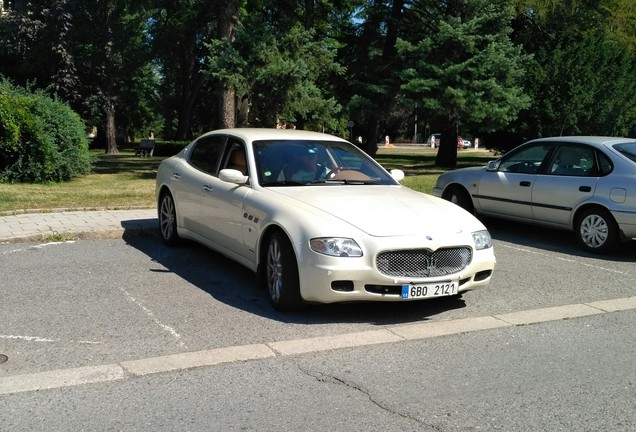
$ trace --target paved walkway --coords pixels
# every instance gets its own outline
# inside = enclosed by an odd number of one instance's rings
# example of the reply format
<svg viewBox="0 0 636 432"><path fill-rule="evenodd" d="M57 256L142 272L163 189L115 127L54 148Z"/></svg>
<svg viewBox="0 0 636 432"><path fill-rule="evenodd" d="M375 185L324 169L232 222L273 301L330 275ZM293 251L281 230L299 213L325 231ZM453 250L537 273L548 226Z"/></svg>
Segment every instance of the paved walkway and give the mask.
<svg viewBox="0 0 636 432"><path fill-rule="evenodd" d="M125 235L138 235L156 232L159 228L156 209L137 209L135 210L91 211L68 211L41 213L28 213L4 216L0 216L0 243L13 243L31 241L55 241L75 239L110 238L120 238Z"/></svg>

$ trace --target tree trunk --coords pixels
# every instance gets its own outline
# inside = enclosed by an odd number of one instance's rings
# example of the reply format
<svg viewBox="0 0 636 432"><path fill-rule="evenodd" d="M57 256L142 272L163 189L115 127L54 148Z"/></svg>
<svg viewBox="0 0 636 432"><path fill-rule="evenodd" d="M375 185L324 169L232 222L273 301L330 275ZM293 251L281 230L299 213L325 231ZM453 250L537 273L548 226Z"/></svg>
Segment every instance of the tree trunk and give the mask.
<svg viewBox="0 0 636 432"><path fill-rule="evenodd" d="M305 6L304 25L307 30L314 28L315 14L315 7L314 0L305 0Z"/></svg>
<svg viewBox="0 0 636 432"><path fill-rule="evenodd" d="M225 0L227 1L218 3L218 25L217 27L219 39L226 39L231 42L234 40L234 31L239 19L239 0ZM229 87L226 82L221 82L218 106L218 115L217 119L220 126L226 128L235 127L236 123L236 109L235 90Z"/></svg>
<svg viewBox="0 0 636 432"><path fill-rule="evenodd" d="M119 153L117 146L116 137L115 114L115 104L113 100L108 100L106 104L105 121L106 143L106 154L115 154Z"/></svg>
<svg viewBox="0 0 636 432"><path fill-rule="evenodd" d="M182 90L182 94L179 112L178 115L178 122L175 137L176 140L185 140L190 138L189 135L192 117L192 110L205 80L204 76L199 72L195 80L190 79L191 77L187 78Z"/></svg>
<svg viewBox="0 0 636 432"><path fill-rule="evenodd" d="M457 139L458 139L456 126L452 124L448 124L442 131L438 152L436 158L436 167L455 168L457 164Z"/></svg>
<svg viewBox="0 0 636 432"><path fill-rule="evenodd" d="M368 155L375 158L377 152L378 146L378 120L376 115L371 115L369 119L367 124L365 140L365 144L363 148Z"/></svg>
<svg viewBox="0 0 636 432"><path fill-rule="evenodd" d="M236 110L235 91L231 89L227 89L222 84L220 88L218 112L219 116L217 120L220 128L232 128L236 126Z"/></svg>

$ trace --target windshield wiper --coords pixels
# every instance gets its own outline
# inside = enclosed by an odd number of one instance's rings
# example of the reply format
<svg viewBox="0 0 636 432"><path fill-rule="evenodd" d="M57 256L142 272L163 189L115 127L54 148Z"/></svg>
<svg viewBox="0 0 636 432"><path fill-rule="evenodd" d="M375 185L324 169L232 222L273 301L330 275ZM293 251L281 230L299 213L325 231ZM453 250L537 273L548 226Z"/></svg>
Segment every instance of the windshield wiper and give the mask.
<svg viewBox="0 0 636 432"><path fill-rule="evenodd" d="M379 184L378 180L361 180L349 179L343 178L345 179L319 179L311 181L309 184L329 184L344 185L342 184L351 185L362 185L375 184Z"/></svg>
<svg viewBox="0 0 636 432"><path fill-rule="evenodd" d="M262 186L298 186L305 185L305 183L289 180L278 180L280 181L275 181L264 183L263 182Z"/></svg>

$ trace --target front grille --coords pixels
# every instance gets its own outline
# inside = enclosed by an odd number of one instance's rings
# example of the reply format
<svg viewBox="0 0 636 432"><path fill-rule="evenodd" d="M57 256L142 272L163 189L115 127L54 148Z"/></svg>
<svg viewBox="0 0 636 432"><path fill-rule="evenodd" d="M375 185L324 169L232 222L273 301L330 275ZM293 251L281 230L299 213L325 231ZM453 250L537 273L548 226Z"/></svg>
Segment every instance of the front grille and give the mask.
<svg viewBox="0 0 636 432"><path fill-rule="evenodd" d="M407 278L438 277L459 272L467 266L472 261L472 250L467 247L460 247L458 248L445 248L432 251L425 249L404 250L383 252L379 254L376 259L376 264L379 272L386 276Z"/></svg>

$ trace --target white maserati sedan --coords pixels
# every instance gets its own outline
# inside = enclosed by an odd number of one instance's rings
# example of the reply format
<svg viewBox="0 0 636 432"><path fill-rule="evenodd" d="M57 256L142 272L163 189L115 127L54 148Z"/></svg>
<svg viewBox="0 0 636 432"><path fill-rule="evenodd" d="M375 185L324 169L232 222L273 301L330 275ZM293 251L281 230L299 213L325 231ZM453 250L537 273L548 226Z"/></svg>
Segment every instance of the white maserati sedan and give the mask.
<svg viewBox="0 0 636 432"><path fill-rule="evenodd" d="M161 235L166 244L173 245L183 238L199 242L254 271L267 289L273 306L282 311L298 309L306 302L324 303L358 301L405 301L455 295L489 284L495 265L495 257L489 232L473 215L445 200L417 192L400 185L404 173L400 170L387 171L353 144L330 135L308 131L240 128L208 132L187 145L180 153L161 162L157 172L156 191Z"/></svg>
<svg viewBox="0 0 636 432"><path fill-rule="evenodd" d="M636 238L636 139L608 137L573 136L536 139L514 149L497 160L489 162L488 166L458 169L444 173L438 178L433 194L455 203L467 210L478 214L573 231L583 248L591 252L604 253L613 251L621 242Z"/></svg>

